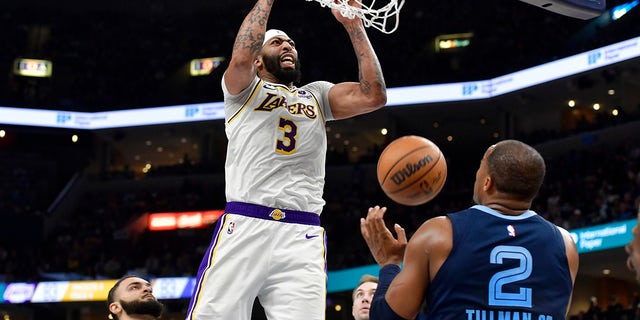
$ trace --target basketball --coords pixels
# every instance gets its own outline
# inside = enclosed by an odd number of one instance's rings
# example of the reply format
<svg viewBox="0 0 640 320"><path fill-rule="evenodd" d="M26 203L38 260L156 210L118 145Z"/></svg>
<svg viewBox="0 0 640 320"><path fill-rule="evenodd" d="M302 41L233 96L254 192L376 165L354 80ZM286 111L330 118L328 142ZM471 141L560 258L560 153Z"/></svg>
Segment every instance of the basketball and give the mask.
<svg viewBox="0 0 640 320"><path fill-rule="evenodd" d="M377 178L382 189L389 198L402 205L413 206L421 205L435 198L442 189L447 177L447 164L443 154L437 145L425 138L413 135L401 137L393 141L382 151L377 164Z"/></svg>

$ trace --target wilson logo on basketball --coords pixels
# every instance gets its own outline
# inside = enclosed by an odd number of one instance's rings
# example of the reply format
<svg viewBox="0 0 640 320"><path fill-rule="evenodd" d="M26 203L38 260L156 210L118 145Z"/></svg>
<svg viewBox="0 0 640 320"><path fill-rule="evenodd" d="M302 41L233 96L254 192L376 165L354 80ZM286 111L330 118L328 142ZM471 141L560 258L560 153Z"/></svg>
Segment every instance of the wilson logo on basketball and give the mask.
<svg viewBox="0 0 640 320"><path fill-rule="evenodd" d="M408 178L412 176L421 169L433 161L432 155L427 155L418 161L414 163L407 163L406 166L393 173L391 180L397 185L401 184Z"/></svg>
<svg viewBox="0 0 640 320"><path fill-rule="evenodd" d="M379 158L376 171L379 184L387 196L399 204L414 206L423 204L431 200L439 194L443 187L447 176L447 166L445 158L438 146L424 137L410 135L395 139L383 150Z"/></svg>

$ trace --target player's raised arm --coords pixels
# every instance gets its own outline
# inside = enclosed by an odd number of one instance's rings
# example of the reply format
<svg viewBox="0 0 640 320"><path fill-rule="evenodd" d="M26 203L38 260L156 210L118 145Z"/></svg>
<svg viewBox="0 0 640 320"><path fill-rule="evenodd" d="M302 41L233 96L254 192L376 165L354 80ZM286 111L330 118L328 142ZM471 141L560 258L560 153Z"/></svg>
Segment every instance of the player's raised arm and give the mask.
<svg viewBox="0 0 640 320"><path fill-rule="evenodd" d="M343 24L350 38L357 58L359 71L359 82L347 82L336 84L329 93L329 99L333 115L335 119L342 119L373 111L382 107L386 104L387 99L386 92L386 86L380 64L367 35L364 25L360 18L356 17L352 19L342 16L339 10L332 9L333 14L339 22ZM349 3L353 5L358 4Z"/></svg>
<svg viewBox="0 0 640 320"><path fill-rule="evenodd" d="M258 0L251 11L246 16L238 32L235 40L229 65L225 72L224 79L226 86L230 94L237 94L248 86L254 78L256 74L254 62L263 44L264 36L268 19L274 0Z"/></svg>

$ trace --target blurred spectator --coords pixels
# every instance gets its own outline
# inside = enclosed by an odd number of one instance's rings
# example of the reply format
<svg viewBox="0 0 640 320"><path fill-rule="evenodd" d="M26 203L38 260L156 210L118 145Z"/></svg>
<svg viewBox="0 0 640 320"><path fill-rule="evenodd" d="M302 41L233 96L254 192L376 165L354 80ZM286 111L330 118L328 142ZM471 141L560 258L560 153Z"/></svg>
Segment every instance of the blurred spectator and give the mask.
<svg viewBox="0 0 640 320"><path fill-rule="evenodd" d="M624 306L619 302L617 294L612 294L608 305L606 310L604 314L604 318L608 320L623 320L626 318Z"/></svg>
<svg viewBox="0 0 640 320"><path fill-rule="evenodd" d="M599 306L597 297L591 295L590 299L590 303L589 308L585 314L584 317L585 320L600 320L604 319L603 314L603 312L600 306Z"/></svg>

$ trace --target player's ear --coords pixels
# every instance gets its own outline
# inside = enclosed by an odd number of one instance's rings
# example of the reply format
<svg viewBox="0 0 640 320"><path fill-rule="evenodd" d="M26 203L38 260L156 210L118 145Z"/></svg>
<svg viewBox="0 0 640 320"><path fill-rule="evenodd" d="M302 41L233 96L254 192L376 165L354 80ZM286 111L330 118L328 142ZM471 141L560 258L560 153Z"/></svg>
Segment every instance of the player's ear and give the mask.
<svg viewBox="0 0 640 320"><path fill-rule="evenodd" d="M117 302L114 302L109 305L109 311L114 314L115 314L119 313L122 309L121 305Z"/></svg>
<svg viewBox="0 0 640 320"><path fill-rule="evenodd" d="M484 180L483 187L483 191L487 192L488 191L492 189L494 185L494 183L491 177L492 176L487 175Z"/></svg>

